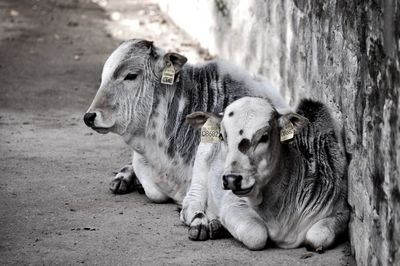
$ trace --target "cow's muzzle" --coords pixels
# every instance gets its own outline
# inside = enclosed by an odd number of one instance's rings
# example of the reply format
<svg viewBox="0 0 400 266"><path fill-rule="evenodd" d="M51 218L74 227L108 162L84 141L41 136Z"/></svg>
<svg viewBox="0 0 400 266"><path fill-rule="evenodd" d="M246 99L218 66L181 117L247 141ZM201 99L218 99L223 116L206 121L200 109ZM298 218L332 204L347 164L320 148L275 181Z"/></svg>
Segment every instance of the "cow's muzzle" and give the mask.
<svg viewBox="0 0 400 266"><path fill-rule="evenodd" d="M235 175L229 174L231 175L224 175L223 178L223 185L225 190L232 190L233 193L239 196L244 196L250 193L253 189L254 185L248 188L244 188L242 187L242 183L243 177L240 175Z"/></svg>
<svg viewBox="0 0 400 266"><path fill-rule="evenodd" d="M234 190L241 189L241 183L243 179L244 178L240 175L235 175L231 174L229 175L223 175L223 185L225 190Z"/></svg>
<svg viewBox="0 0 400 266"><path fill-rule="evenodd" d="M88 111L83 117L84 123L89 127L99 133L104 134L105 134L111 131L114 127L115 123L109 123L110 125L104 122L104 119L103 114L97 111L91 111L93 112Z"/></svg>

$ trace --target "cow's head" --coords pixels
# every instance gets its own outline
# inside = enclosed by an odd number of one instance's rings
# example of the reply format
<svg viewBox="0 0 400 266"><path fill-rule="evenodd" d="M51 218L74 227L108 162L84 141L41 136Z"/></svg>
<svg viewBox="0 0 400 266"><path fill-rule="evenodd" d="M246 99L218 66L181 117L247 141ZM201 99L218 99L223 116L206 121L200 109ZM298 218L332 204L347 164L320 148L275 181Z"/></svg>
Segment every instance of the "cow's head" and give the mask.
<svg viewBox="0 0 400 266"><path fill-rule="evenodd" d="M156 91L168 89L167 85L162 85L160 81L163 69L168 65L173 65L177 74L187 60L184 56L174 53L165 53L160 49L154 46L152 42L144 40L131 40L123 43L113 52L107 60L103 68L100 87L90 107L84 116L84 120L85 124L100 133L114 132L120 135L131 134L136 134L143 131L146 126L146 122L150 114Z"/></svg>
<svg viewBox="0 0 400 266"><path fill-rule="evenodd" d="M278 164L283 163L279 161L282 145L280 138L280 132L289 122L294 126L295 134L301 130L309 122L306 118L296 113L286 110L283 114L276 110L267 99L247 97L238 100L229 105L225 110L223 116L208 113L198 112L192 114L187 117L187 121L191 124L198 127L204 124L210 116L215 121L220 124L220 136L227 151L224 168L223 177L223 181L224 189L231 190L238 196L257 196L261 188L267 185L277 168Z"/></svg>

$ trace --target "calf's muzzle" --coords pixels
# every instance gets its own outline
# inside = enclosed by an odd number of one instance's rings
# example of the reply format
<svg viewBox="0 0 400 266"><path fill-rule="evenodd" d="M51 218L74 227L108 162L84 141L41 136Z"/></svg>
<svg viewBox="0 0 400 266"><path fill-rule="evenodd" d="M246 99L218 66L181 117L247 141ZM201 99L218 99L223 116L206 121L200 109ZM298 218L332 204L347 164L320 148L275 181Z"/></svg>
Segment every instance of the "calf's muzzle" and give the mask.
<svg viewBox="0 0 400 266"><path fill-rule="evenodd" d="M223 175L223 185L225 190L240 190L241 188L241 184L243 177L240 175L235 175L229 174L231 175Z"/></svg>

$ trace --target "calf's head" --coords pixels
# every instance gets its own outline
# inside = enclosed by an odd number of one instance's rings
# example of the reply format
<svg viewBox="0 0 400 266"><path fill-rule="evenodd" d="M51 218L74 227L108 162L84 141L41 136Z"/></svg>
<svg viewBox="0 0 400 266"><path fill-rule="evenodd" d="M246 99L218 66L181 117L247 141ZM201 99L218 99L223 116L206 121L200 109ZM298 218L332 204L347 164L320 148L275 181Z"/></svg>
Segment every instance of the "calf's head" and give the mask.
<svg viewBox="0 0 400 266"><path fill-rule="evenodd" d="M107 60L103 68L100 87L91 105L84 116L84 120L85 124L100 133L114 132L120 135L131 134L135 134L142 131L146 126L146 122L151 112L153 101L157 93L160 94L163 90L167 90L169 85L165 85L160 82L163 69L167 66L173 66L176 73L178 73L187 60L184 56L174 53L165 53L160 49L154 46L152 42L144 40L136 40L134 39L123 43L113 52Z"/></svg>
<svg viewBox="0 0 400 266"><path fill-rule="evenodd" d="M281 113L276 110L267 99L247 97L238 100L229 105L225 110L223 116L209 113L197 112L190 115L187 118L188 123L198 127L202 126L208 119L211 119L220 125L220 138L226 151L223 176L222 175L224 189L232 190L237 196L257 196L261 188L268 184L274 174L280 161L280 157L282 145L280 138L280 131L289 123L294 126L295 134L301 130L309 121L298 113L290 112Z"/></svg>

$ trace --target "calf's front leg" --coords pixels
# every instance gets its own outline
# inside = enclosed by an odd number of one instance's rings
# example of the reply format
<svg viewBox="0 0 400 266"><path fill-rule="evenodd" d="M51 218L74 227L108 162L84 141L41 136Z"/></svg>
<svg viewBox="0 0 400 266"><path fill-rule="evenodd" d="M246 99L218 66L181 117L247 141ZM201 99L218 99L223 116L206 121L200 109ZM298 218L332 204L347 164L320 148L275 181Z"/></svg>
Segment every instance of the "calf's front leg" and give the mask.
<svg viewBox="0 0 400 266"><path fill-rule="evenodd" d="M268 232L264 222L260 216L251 208L247 204L244 200L238 198L236 199L232 199L237 196L232 195L229 200L224 200L221 207L221 221L223 226L231 233L233 237L241 242L248 248L251 250L259 250L264 248L267 242L268 236Z"/></svg>
<svg viewBox="0 0 400 266"><path fill-rule="evenodd" d="M305 239L305 244L308 248L318 252L322 252L333 245L338 236L345 232L347 227L348 219L348 212L336 216L324 218L320 220L311 226L309 230L307 231Z"/></svg>
<svg viewBox="0 0 400 266"><path fill-rule="evenodd" d="M182 205L182 209L180 214L180 218L182 222L189 226L189 239L194 240L205 240L209 238L209 220L206 214L208 196L209 196L208 190L209 166L208 162L210 157L212 154L212 144L206 143L200 143L197 152L193 168L191 184L189 190L184 199Z"/></svg>
<svg viewBox="0 0 400 266"><path fill-rule="evenodd" d="M198 173L193 175L191 185L189 190L183 201L182 205L182 209L180 214L180 218L182 222L189 226L189 239L194 240L205 240L209 238L209 221L206 214L207 202L207 194L208 196L206 180L208 178L200 173Z"/></svg>

